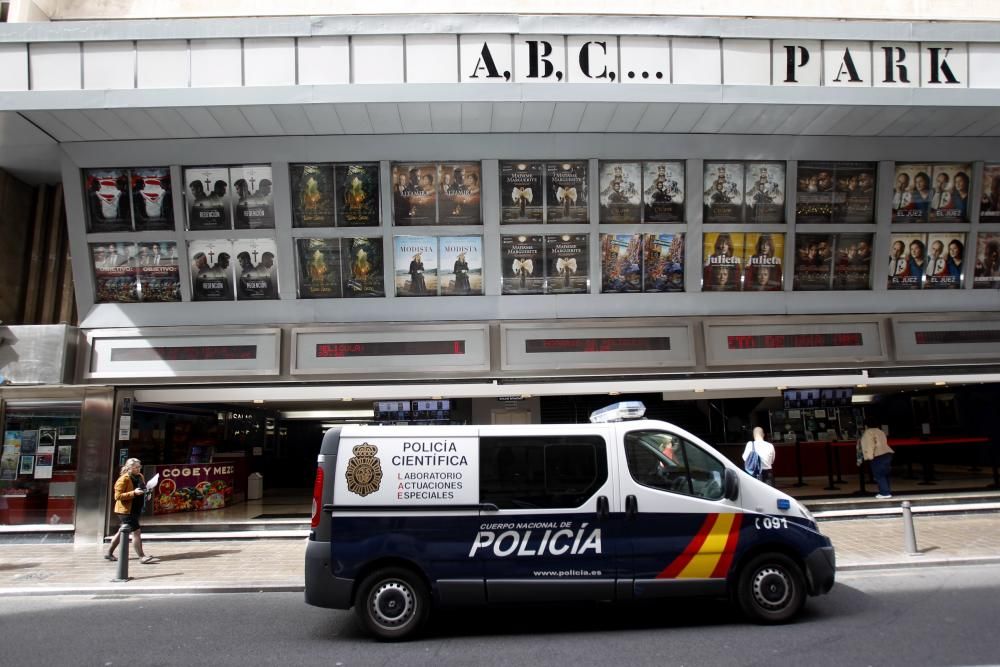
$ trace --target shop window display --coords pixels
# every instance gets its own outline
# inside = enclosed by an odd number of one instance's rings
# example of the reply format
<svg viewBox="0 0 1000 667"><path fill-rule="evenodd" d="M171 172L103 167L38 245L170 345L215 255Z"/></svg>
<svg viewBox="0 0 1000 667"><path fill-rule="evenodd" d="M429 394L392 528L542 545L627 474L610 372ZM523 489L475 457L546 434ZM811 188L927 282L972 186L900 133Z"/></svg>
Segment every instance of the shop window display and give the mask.
<svg viewBox="0 0 1000 667"><path fill-rule="evenodd" d="M0 456L0 526L73 524L75 513L76 475L79 446L80 405L76 403L28 404L21 405L11 400L6 404L5 411L2 452Z"/></svg>

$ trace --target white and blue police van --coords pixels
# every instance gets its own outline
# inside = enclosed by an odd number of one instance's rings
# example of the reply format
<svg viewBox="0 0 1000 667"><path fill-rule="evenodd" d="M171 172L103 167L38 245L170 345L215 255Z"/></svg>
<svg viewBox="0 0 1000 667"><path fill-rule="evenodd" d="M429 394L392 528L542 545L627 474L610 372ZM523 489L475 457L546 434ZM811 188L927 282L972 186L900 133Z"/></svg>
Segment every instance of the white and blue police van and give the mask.
<svg viewBox="0 0 1000 667"><path fill-rule="evenodd" d="M835 551L807 509L788 495L749 476L703 441L670 423L643 419L643 404L629 401L593 413L590 424L558 425L408 426L347 425L326 431L318 459L311 528L305 559L305 599L308 604L332 609L355 609L362 626L381 640L401 640L417 632L435 607L534 602L635 601L689 595L731 597L753 621L779 623L794 617L809 595L825 594L834 586Z"/></svg>

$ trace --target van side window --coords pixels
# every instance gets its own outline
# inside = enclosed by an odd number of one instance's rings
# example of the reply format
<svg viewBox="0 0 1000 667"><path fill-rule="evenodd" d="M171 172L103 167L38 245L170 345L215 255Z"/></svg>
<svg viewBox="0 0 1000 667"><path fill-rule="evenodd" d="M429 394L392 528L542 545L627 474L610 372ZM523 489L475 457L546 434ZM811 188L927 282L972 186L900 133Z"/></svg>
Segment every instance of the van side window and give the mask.
<svg viewBox="0 0 1000 667"><path fill-rule="evenodd" d="M606 482L608 475L606 448L603 438L595 436L534 437L499 436L480 438L480 498L482 503L492 503L501 509L578 508Z"/></svg>
<svg viewBox="0 0 1000 667"><path fill-rule="evenodd" d="M722 499L723 493L724 464L694 444L674 434L657 431L633 431L625 435L625 450L630 474L635 481L643 485L671 492L713 500Z"/></svg>

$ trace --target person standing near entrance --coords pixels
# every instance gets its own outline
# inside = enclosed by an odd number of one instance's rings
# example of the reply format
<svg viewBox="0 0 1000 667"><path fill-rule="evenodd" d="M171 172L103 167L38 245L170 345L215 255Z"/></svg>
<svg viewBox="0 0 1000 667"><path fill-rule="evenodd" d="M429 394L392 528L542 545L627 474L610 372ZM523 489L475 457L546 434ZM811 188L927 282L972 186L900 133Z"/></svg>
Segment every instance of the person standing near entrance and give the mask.
<svg viewBox="0 0 1000 667"><path fill-rule="evenodd" d="M773 465L775 458L775 450L774 445L764 439L764 432L762 428L758 426L753 428L753 440L747 442L742 457L743 461L746 462L753 451L757 451L756 452L761 461L761 472L758 479L774 487Z"/></svg>
<svg viewBox="0 0 1000 667"><path fill-rule="evenodd" d="M120 470L120 474L114 485L114 492L115 504L114 511L120 520L122 528L128 526L134 539L134 546L141 563L148 564L154 561L154 556L144 554L141 538L141 528L139 520L144 505L145 481L141 473L141 463L139 459L129 458ZM110 561L116 561L115 551L121 541L121 527L114 537L104 558Z"/></svg>
<svg viewBox="0 0 1000 667"><path fill-rule="evenodd" d="M888 499L892 497L890 484L891 462L894 451L888 445L885 432L871 423L861 436L862 458L870 462L872 474L878 486L879 491L875 498L880 499Z"/></svg>

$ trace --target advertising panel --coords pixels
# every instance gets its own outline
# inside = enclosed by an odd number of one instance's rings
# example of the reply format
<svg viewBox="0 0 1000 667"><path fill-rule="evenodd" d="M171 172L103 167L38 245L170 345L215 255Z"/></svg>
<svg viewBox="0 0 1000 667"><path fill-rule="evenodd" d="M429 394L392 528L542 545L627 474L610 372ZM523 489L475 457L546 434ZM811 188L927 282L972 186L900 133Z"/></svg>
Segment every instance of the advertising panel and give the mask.
<svg viewBox="0 0 1000 667"><path fill-rule="evenodd" d="M131 193L134 222L136 231L150 231L173 230L175 225L171 186L170 169L166 167L147 167L131 169Z"/></svg>
<svg viewBox="0 0 1000 667"><path fill-rule="evenodd" d="M437 199L437 189L436 185L437 169L436 164L405 164L397 163L392 165L393 201L393 218L396 226L432 225L436 223Z"/></svg>
<svg viewBox="0 0 1000 667"><path fill-rule="evenodd" d="M233 248L236 258L236 291L238 300L270 300L278 298L278 272L276 264L276 243L274 239L263 238L261 239L242 239L234 241Z"/></svg>
<svg viewBox="0 0 1000 667"><path fill-rule="evenodd" d="M935 164L932 169L933 191L928 212L928 219L932 222L967 222L972 165L967 164Z"/></svg>
<svg viewBox="0 0 1000 667"><path fill-rule="evenodd" d="M342 296L340 271L341 261L340 239L309 239L301 238L296 240L297 254L298 296L304 299L327 298L338 298Z"/></svg>
<svg viewBox="0 0 1000 667"><path fill-rule="evenodd" d="M785 162L750 162L745 165L746 181L745 194L746 212L746 223L783 223L785 219Z"/></svg>
<svg viewBox="0 0 1000 667"><path fill-rule="evenodd" d="M600 223L640 223L640 202L642 191L640 162L617 162L601 161L599 169L600 205Z"/></svg>
<svg viewBox="0 0 1000 667"><path fill-rule="evenodd" d="M500 170L501 224L543 223L544 198L542 182L544 163L527 161L523 162L500 161Z"/></svg>
<svg viewBox="0 0 1000 667"><path fill-rule="evenodd" d="M439 237L440 267L440 294L444 296L458 296L481 295L483 291L482 236L472 236L452 237Z"/></svg>
<svg viewBox="0 0 1000 667"><path fill-rule="evenodd" d="M890 235L890 256L889 260L888 289L921 289L927 266L926 246L927 234L903 233L898 233Z"/></svg>
<svg viewBox="0 0 1000 667"><path fill-rule="evenodd" d="M333 227L335 223L335 206L334 167L330 164L290 164L289 169L289 179L291 190L292 216L292 225L297 228L320 227Z"/></svg>
<svg viewBox="0 0 1000 667"><path fill-rule="evenodd" d="M501 236L502 278L501 294L544 294L544 250L543 237L539 235Z"/></svg>
<svg viewBox="0 0 1000 667"><path fill-rule="evenodd" d="M231 241L223 239L216 240L195 240L189 242L188 249L191 265L192 297L193 301L229 301L234 299L233 282L233 269L231 265L233 246Z"/></svg>
<svg viewBox="0 0 1000 667"><path fill-rule="evenodd" d="M351 237L341 239L341 248L343 284L343 296L348 297L385 297L385 289L383 257L384 255L382 237Z"/></svg>
<svg viewBox="0 0 1000 667"><path fill-rule="evenodd" d="M744 282L743 291L781 291L783 287L783 276L782 265L784 254L784 243L785 235L781 233L746 233L745 238Z"/></svg>
<svg viewBox="0 0 1000 667"><path fill-rule="evenodd" d="M926 222L933 193L931 189L931 177L932 165L924 163L896 163L895 168L895 181L892 202L892 222Z"/></svg>
<svg viewBox="0 0 1000 667"><path fill-rule="evenodd" d="M88 231L94 233L132 231L132 223L129 190L129 169L86 169L84 174L88 221Z"/></svg>
<svg viewBox="0 0 1000 667"><path fill-rule="evenodd" d="M832 271L834 235L830 234L796 234L795 262L793 288L797 291L824 291L832 289Z"/></svg>
<svg viewBox="0 0 1000 667"><path fill-rule="evenodd" d="M138 253L137 258L140 293L142 302L175 302L181 300L180 290L179 260L176 242L169 241L137 243Z"/></svg>
<svg viewBox="0 0 1000 667"><path fill-rule="evenodd" d="M104 244L90 244L90 251L94 269L95 287L95 303L123 303L138 302L139 298L137 282L136 249L134 244L124 243L108 243Z"/></svg>
<svg viewBox="0 0 1000 667"><path fill-rule="evenodd" d="M740 291L742 275L742 262L744 255L744 234L740 233L716 232L705 232L704 237L704 246L703 253L704 261L702 285L702 291L718 292L723 291Z"/></svg>
<svg viewBox="0 0 1000 667"><path fill-rule="evenodd" d="M924 287L930 289L957 289L961 287L964 270L965 234L937 233L932 233L928 235L926 271Z"/></svg>
<svg viewBox="0 0 1000 667"><path fill-rule="evenodd" d="M185 190L188 230L220 230L232 228L231 216L232 206L228 185L229 171L227 167L194 167L184 169Z"/></svg>
<svg viewBox="0 0 1000 667"><path fill-rule="evenodd" d="M703 201L705 223L743 223L744 165L739 162L709 162L704 162L703 181L704 192Z"/></svg>
<svg viewBox="0 0 1000 667"><path fill-rule="evenodd" d="M396 295L411 297L436 296L438 292L438 238L429 236L396 236L394 240L394 266Z"/></svg>
<svg viewBox="0 0 1000 667"><path fill-rule="evenodd" d="M605 293L612 292L640 292L642 288L642 249L642 235L638 234L628 235L600 234L601 250L601 264L602 276L601 291Z"/></svg>
<svg viewBox="0 0 1000 667"><path fill-rule="evenodd" d="M230 167L230 180L235 201L234 218L236 229L273 229L275 224L274 212L272 171L270 166L255 165Z"/></svg>
<svg viewBox="0 0 1000 667"><path fill-rule="evenodd" d="M546 294L576 294L589 292L589 234L566 234L564 235L550 235L545 237L546 269Z"/></svg>
<svg viewBox="0 0 1000 667"><path fill-rule="evenodd" d="M976 256L974 275L974 289L1000 289L1000 232L981 232L977 235Z"/></svg>
<svg viewBox="0 0 1000 667"><path fill-rule="evenodd" d="M449 163L439 165L439 224L448 224L481 225L481 166L477 161L468 163Z"/></svg>
<svg viewBox="0 0 1000 667"><path fill-rule="evenodd" d="M979 222L995 222L1000 221L1000 163L986 163L983 168L982 180L980 184L979 193L981 193L979 218Z"/></svg>
<svg viewBox="0 0 1000 667"><path fill-rule="evenodd" d="M667 162L643 162L643 182L644 222L681 222L685 219L684 210L685 168L684 163L679 161Z"/></svg>
<svg viewBox="0 0 1000 667"><path fill-rule="evenodd" d="M335 168L337 203L337 226L342 227L378 226L380 222L379 167L377 163L369 164L338 164Z"/></svg>
<svg viewBox="0 0 1000 667"><path fill-rule="evenodd" d="M589 223L588 190L588 163L584 161L551 163L546 164L546 204L547 210L546 223Z"/></svg>
<svg viewBox="0 0 1000 667"><path fill-rule="evenodd" d="M838 234L834 239L836 250L836 260L834 266L834 289L841 290L867 290L871 288L871 277L873 234Z"/></svg>
<svg viewBox="0 0 1000 667"><path fill-rule="evenodd" d="M643 258L644 273L643 292L684 292L684 248L685 234L668 234L643 234L644 247Z"/></svg>

